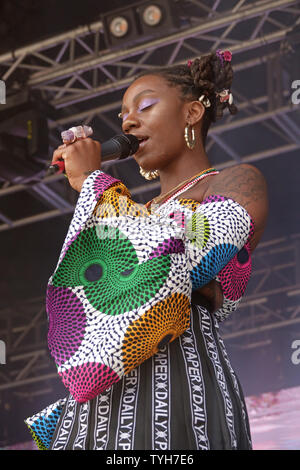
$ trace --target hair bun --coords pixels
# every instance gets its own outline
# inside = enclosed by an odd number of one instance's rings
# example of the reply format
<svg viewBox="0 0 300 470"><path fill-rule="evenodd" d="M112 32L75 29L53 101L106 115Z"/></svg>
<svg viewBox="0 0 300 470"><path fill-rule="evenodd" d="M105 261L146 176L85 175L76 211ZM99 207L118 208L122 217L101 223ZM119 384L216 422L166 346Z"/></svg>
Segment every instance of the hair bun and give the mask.
<svg viewBox="0 0 300 470"><path fill-rule="evenodd" d="M232 56L231 52L227 50L223 52L220 49L215 52L213 52L195 59L189 66L191 75L193 79L195 87L199 89L199 96L204 93L208 96L213 105L210 111L210 117L213 122L223 117L223 110L228 107L230 114L237 114L237 108L233 103L229 103L229 100L220 100L219 93L225 90L230 90L232 84L233 74L231 63Z"/></svg>
<svg viewBox="0 0 300 470"><path fill-rule="evenodd" d="M196 87L208 92L211 93L215 91L214 76L214 72L211 60L211 54L199 57L194 60L191 65L190 69L193 80Z"/></svg>

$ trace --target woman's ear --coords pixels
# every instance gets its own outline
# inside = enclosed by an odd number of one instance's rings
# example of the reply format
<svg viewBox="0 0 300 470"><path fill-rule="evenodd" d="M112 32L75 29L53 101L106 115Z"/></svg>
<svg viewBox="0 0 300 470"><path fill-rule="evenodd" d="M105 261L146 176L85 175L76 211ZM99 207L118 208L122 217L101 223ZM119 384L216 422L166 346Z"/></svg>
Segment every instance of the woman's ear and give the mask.
<svg viewBox="0 0 300 470"><path fill-rule="evenodd" d="M200 101L192 101L187 103L186 104L186 120L190 125L194 125L201 121L203 117L205 111L205 107L203 105Z"/></svg>

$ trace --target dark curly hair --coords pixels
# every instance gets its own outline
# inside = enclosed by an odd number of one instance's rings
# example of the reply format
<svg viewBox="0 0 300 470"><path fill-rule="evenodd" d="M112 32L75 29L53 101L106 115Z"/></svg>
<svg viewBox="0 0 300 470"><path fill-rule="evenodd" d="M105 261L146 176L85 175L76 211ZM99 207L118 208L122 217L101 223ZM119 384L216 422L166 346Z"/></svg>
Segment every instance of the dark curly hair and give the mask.
<svg viewBox="0 0 300 470"><path fill-rule="evenodd" d="M224 59L224 55L217 51L199 57L189 64L165 67L156 67L150 70L144 71L138 74L137 79L146 75L156 75L161 76L166 79L169 85L180 88L182 99L186 101L187 99L196 100L203 94L209 98L211 106L205 108L205 112L202 124L202 135L203 145L205 145L208 131L211 123L223 117L223 110L228 107L230 114L237 114L237 108L233 103L231 104L227 101L221 102L219 96L215 94L225 89L230 90L233 77L233 72L231 62Z"/></svg>

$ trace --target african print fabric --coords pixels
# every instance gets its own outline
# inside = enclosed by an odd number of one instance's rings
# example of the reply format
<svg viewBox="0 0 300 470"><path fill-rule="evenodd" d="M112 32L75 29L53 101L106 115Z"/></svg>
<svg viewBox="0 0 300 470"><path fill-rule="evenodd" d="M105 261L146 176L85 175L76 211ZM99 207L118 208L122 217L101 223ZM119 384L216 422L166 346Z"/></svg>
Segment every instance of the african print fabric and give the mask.
<svg viewBox="0 0 300 470"><path fill-rule="evenodd" d="M204 307L193 305L190 328L173 342L163 347L159 352L132 371L108 390L87 403L81 404L77 402L69 395L61 415L51 446L51 450L79 450L83 449L102 450L175 450L251 449L251 440L247 412L242 391L238 380L231 366L218 330L218 323Z"/></svg>
<svg viewBox="0 0 300 470"><path fill-rule="evenodd" d="M115 434L126 420L122 418L122 409L113 405L127 394L127 386L134 391L135 403L131 423L132 449L153 449L160 448L149 434L161 405L157 394L157 409L149 388L150 376L153 383L158 380L155 373L150 374L163 351L167 352L167 408L169 436L166 448L178 450L174 430L180 423L171 409L177 399L177 384L186 380L190 383L181 399L191 404L193 398L190 371L182 342L188 333L194 340L195 351L199 349L192 323L195 312L191 302L191 292L217 277L225 294L222 308L214 314L214 327L234 310L246 287L251 271L251 262L249 240L254 231L253 221L245 209L232 199L216 195L201 202L179 199L154 212L134 203L127 188L119 181L98 170L85 180L54 274L50 278L47 293L47 311L49 322L48 344L63 382L70 393L68 398L26 420L40 448L56 448L56 441L52 441L54 420L61 422L53 435L58 436L57 429L61 430L67 440L64 448L98 448L91 436L105 421L112 440L105 444L107 449L120 448ZM223 348L223 364L213 367L216 382L211 391L216 407L215 413L221 427L229 426L230 446L222 433L224 448L237 448L238 442L235 428L247 429L247 417L241 391ZM197 354L200 370L204 367L204 357L216 360L215 352L210 354L208 340L203 349L205 356ZM138 408L144 409L147 395L152 418L148 422L139 417ZM111 397L108 409L109 419L102 418L100 402ZM184 417L189 434L195 423L194 411ZM205 314L212 321L208 311L197 306L198 323ZM217 385L226 407L222 411L217 396ZM191 438L187 448L198 449L200 444ZM178 369L180 349L186 369ZM202 370L202 400L205 395L205 375ZM220 340L215 337L216 349L223 347ZM230 398L228 377L233 384ZM133 430L134 422L139 423L138 431ZM204 339L204 323L200 333ZM224 364L228 369L226 382ZM208 449L213 444L208 437ZM223 370L224 382L219 380ZM247 445L251 442L248 434ZM70 428L66 431L66 422Z"/></svg>

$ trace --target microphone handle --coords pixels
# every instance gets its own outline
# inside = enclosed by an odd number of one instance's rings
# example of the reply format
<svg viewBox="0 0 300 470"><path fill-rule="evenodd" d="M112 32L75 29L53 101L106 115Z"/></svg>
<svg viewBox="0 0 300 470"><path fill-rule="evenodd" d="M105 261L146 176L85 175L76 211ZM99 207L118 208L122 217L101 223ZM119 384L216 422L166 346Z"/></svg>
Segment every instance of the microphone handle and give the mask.
<svg viewBox="0 0 300 470"><path fill-rule="evenodd" d="M102 161L105 161L113 159L117 159L121 157L122 155L123 149L121 143L116 139L113 138L101 144L101 157Z"/></svg>
<svg viewBox="0 0 300 470"><path fill-rule="evenodd" d="M139 146L138 139L134 136L118 135L105 142L101 146L101 157L102 161L105 161L113 159L122 159L126 158L136 152ZM54 163L49 166L48 171L46 175L50 175L54 173L63 173L65 170L64 160L60 159Z"/></svg>
<svg viewBox="0 0 300 470"><path fill-rule="evenodd" d="M110 140L101 144L101 153L102 161L105 161L113 159L120 158L122 152L122 148L120 143L116 140ZM47 172L47 176L64 173L65 169L64 161L65 160L61 159L50 165Z"/></svg>
<svg viewBox="0 0 300 470"><path fill-rule="evenodd" d="M55 163L50 165L47 171L47 176L49 176L53 174L58 174L63 173L65 169L64 160L62 159L55 162Z"/></svg>

